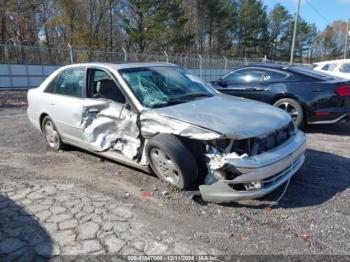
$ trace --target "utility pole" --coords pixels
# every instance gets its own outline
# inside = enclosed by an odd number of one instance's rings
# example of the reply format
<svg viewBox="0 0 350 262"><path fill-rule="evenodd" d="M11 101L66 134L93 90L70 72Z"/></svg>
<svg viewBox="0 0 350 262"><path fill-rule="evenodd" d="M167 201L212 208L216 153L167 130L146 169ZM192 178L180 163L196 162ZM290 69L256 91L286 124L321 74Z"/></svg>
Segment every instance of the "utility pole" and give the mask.
<svg viewBox="0 0 350 262"><path fill-rule="evenodd" d="M301 0L298 0L298 4L297 11L295 17L294 26L292 42L291 52L290 59L290 64L293 64L294 57L294 53L296 37L298 21L299 17L300 5Z"/></svg>
<svg viewBox="0 0 350 262"><path fill-rule="evenodd" d="M347 22L346 31L345 39L344 48L344 54L343 58L346 59L347 51L348 41L348 37L350 33L349 28L349 21Z"/></svg>

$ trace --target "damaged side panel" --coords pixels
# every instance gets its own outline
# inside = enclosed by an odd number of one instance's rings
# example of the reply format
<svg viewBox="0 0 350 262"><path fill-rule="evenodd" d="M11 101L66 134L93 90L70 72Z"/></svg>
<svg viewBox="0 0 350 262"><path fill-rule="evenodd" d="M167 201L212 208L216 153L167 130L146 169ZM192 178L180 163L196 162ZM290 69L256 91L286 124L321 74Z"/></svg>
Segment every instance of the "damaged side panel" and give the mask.
<svg viewBox="0 0 350 262"><path fill-rule="evenodd" d="M145 146L148 140L153 136L160 133L167 133L200 140L211 140L221 138L222 135L210 130L205 129L180 121L163 116L151 110L145 110L138 115L130 110L126 109L124 105L104 100L99 101L91 100L91 102L84 106L80 126L83 130L82 137L86 147L91 150L99 152L108 150L111 151L115 150L120 152L130 159L135 160L142 165L148 165L145 153ZM138 116L139 118L139 126L138 123Z"/></svg>
<svg viewBox="0 0 350 262"><path fill-rule="evenodd" d="M122 152L126 156L131 159L133 159L137 156L141 143L139 136L139 129L137 125L137 114L125 108L125 105L107 101L100 101L102 102L85 106L83 110L82 122L80 124L83 130L82 136L84 141L89 149L100 152L107 150L114 150Z"/></svg>

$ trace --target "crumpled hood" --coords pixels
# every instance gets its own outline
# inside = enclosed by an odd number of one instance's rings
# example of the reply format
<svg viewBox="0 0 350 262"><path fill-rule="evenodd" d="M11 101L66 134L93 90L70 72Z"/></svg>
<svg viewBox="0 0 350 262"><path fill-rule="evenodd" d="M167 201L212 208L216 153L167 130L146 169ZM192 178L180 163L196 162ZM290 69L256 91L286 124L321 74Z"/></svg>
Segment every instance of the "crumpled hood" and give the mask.
<svg viewBox="0 0 350 262"><path fill-rule="evenodd" d="M212 97L200 99L189 102L167 107L152 109L164 116L172 118L215 131L228 137L235 139L241 139L261 136L268 134L277 129L284 127L291 122L291 118L287 113L280 109L264 103L238 97L223 94L219 94Z"/></svg>

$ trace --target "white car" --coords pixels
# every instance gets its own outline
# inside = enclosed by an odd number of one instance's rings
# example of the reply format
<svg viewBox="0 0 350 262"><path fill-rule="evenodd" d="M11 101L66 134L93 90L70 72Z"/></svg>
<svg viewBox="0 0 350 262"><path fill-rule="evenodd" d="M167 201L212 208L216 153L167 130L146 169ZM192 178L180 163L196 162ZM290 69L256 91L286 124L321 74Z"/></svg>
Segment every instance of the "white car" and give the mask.
<svg viewBox="0 0 350 262"><path fill-rule="evenodd" d="M339 60L327 61L316 63L314 63L315 67L313 68L314 70L323 72L339 77L345 78L350 80L350 59L345 59L343 60Z"/></svg>
<svg viewBox="0 0 350 262"><path fill-rule="evenodd" d="M258 198L274 190L289 180L301 167L305 158L305 135L295 127L289 114L278 108L254 101L222 94L217 91L186 70L175 65L154 63L120 64L91 63L65 66L54 72L37 88L28 91L28 117L32 124L43 133L50 149L61 149L64 144L71 144L111 159L149 171L153 170L160 178L181 189L189 188L205 177L205 184L198 186L204 200L215 202L228 202L243 199Z"/></svg>

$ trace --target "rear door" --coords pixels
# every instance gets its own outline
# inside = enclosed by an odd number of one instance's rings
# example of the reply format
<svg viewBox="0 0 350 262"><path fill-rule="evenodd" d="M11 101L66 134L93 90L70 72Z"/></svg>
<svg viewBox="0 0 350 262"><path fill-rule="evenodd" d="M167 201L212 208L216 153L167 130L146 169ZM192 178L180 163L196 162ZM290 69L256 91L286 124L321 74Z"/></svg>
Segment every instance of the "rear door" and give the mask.
<svg viewBox="0 0 350 262"><path fill-rule="evenodd" d="M60 73L47 87L44 92L47 93L47 111L49 115L53 120L60 134L65 141L80 145L81 145L82 130L81 125L81 117L83 112L84 100L86 93L85 89L86 79L86 67L79 67L77 68L73 68L67 69Z"/></svg>

